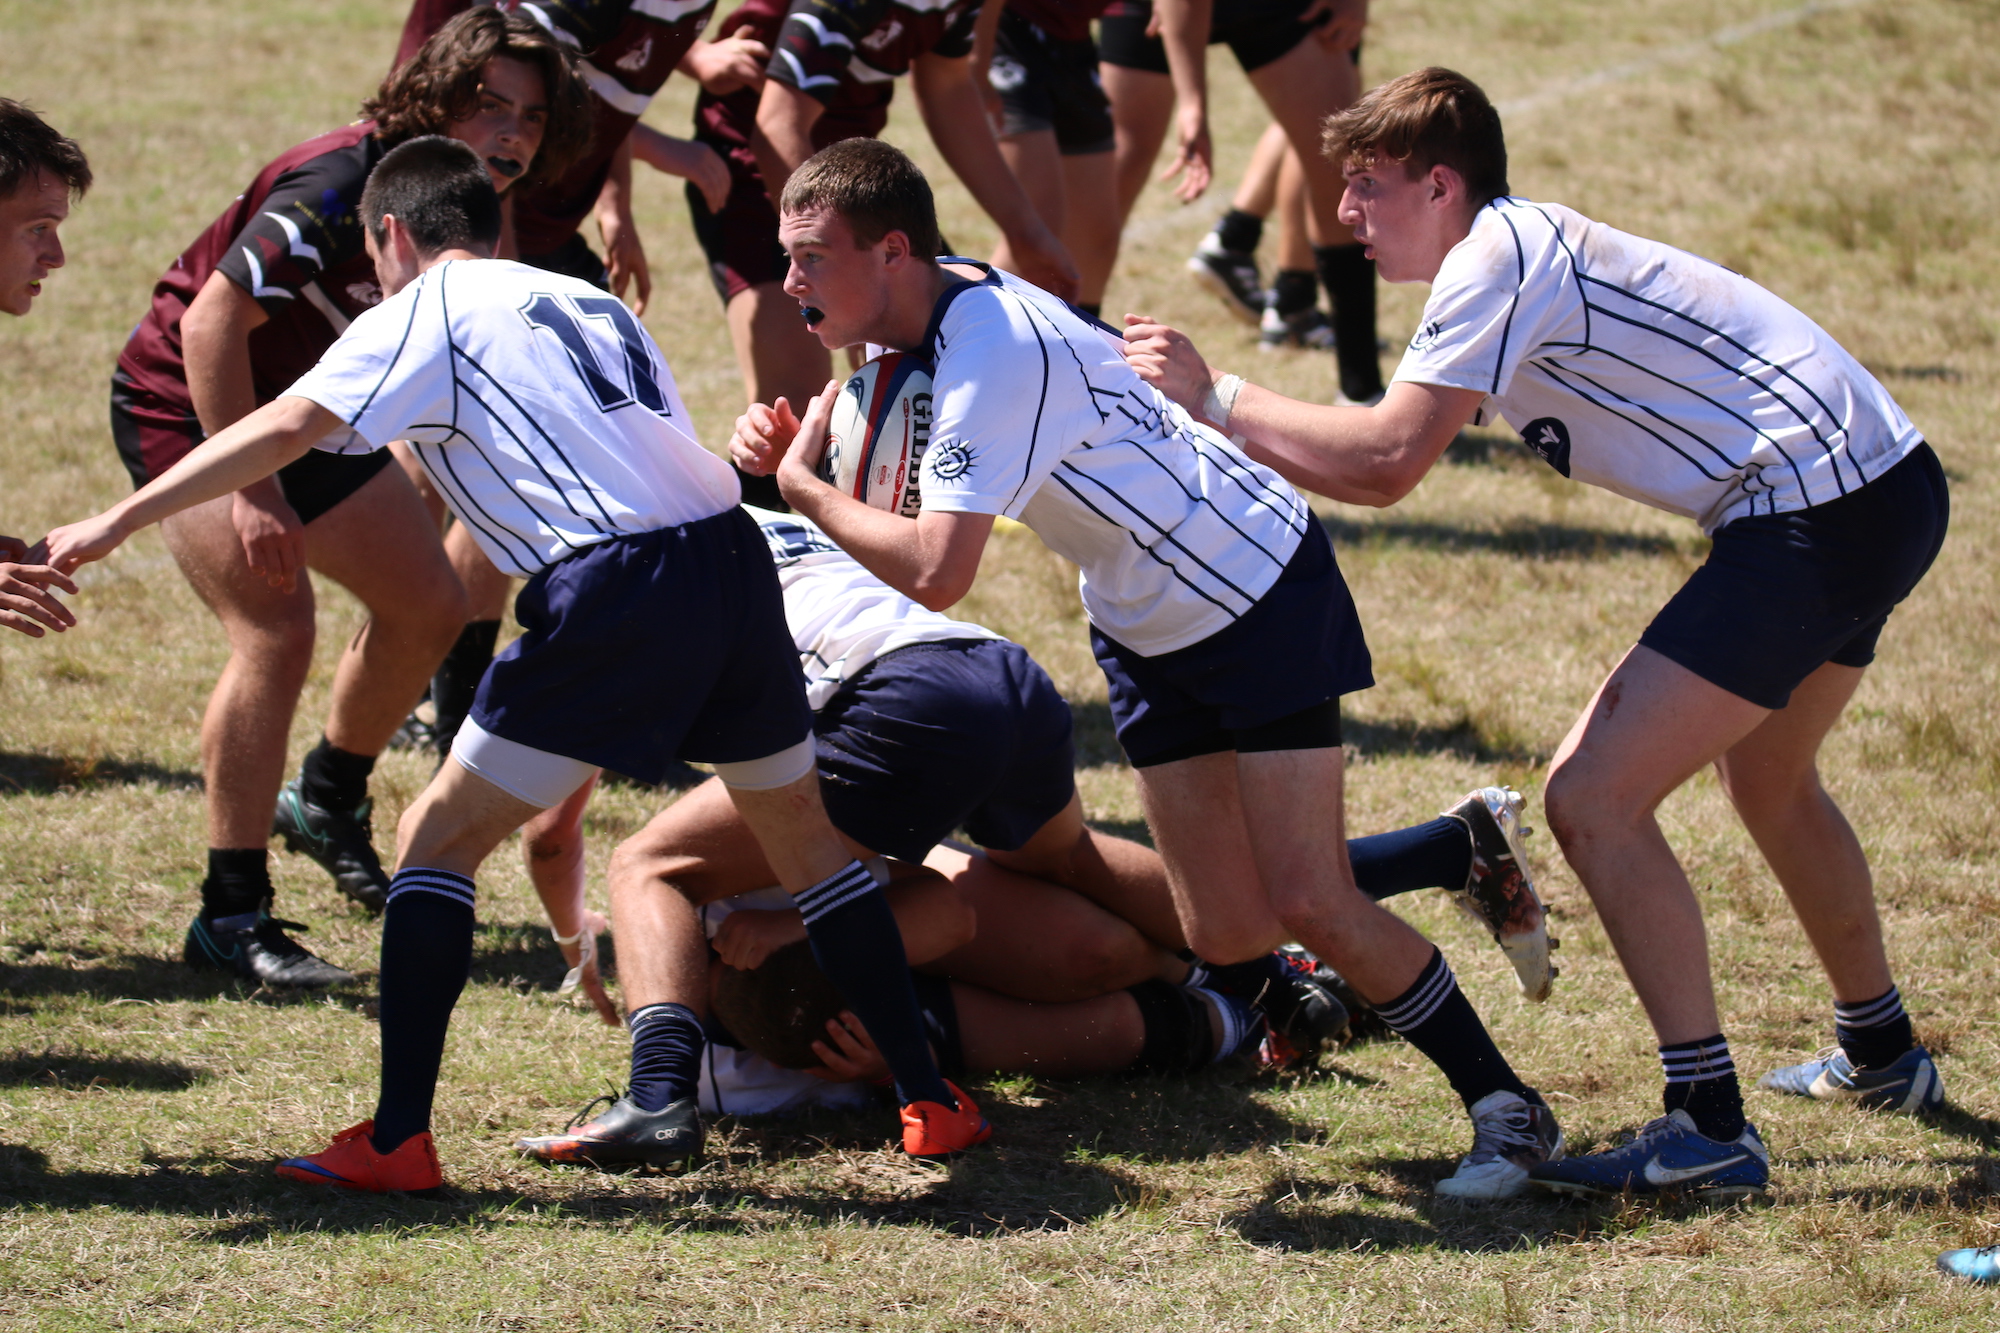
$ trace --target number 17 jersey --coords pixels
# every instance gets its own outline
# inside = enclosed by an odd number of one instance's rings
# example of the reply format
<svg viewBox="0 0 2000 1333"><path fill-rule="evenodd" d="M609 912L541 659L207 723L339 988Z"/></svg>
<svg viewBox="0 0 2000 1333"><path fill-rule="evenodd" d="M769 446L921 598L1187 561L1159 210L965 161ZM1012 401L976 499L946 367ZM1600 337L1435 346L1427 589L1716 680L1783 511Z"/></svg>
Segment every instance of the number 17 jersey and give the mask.
<svg viewBox="0 0 2000 1333"><path fill-rule="evenodd" d="M455 260L434 266L393 297L358 317L320 361L286 392L319 403L351 427L317 446L333 452L364 452L407 439L452 509L500 570L524 577L594 543L705 519L738 503L741 489L728 465L699 445L663 356L623 302L590 284L506 260Z"/></svg>

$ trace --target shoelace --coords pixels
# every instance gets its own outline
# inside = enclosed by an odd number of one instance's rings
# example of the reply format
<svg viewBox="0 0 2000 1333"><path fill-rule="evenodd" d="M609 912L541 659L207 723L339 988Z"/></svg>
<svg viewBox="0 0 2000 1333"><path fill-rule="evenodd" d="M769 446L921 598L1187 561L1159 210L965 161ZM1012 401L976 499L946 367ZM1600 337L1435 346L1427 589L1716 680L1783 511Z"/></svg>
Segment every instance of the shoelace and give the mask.
<svg viewBox="0 0 2000 1333"><path fill-rule="evenodd" d="M253 937L268 950L281 956L309 955L310 951L287 936L284 932L291 931L306 933L310 929L306 924L265 915L261 917L252 930Z"/></svg>
<svg viewBox="0 0 2000 1333"><path fill-rule="evenodd" d="M1542 1145L1534 1127L1533 1109L1525 1106L1520 1109L1509 1108L1491 1112L1475 1120L1475 1142L1472 1150L1465 1159L1468 1163L1477 1164L1496 1160L1520 1149L1537 1149Z"/></svg>
<svg viewBox="0 0 2000 1333"><path fill-rule="evenodd" d="M589 1123L599 1106L610 1107L626 1095L626 1091L614 1088L606 1094L601 1094L588 1103L565 1124L564 1129L565 1133L582 1125Z"/></svg>

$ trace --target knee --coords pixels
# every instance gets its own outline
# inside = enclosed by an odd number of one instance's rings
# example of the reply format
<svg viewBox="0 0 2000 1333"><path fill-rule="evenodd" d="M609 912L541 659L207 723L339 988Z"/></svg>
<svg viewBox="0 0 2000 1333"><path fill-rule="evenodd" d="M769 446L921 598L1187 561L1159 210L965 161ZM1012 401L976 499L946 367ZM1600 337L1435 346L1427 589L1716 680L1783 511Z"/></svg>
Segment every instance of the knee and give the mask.
<svg viewBox="0 0 2000 1333"><path fill-rule="evenodd" d="M1259 929L1247 923L1202 923L1187 931L1189 946L1198 957L1207 962L1224 965L1250 961L1263 956L1285 941L1286 936L1283 927L1274 921L1268 928Z"/></svg>
<svg viewBox="0 0 2000 1333"><path fill-rule="evenodd" d="M1570 760L1557 762L1550 770L1543 792L1545 820L1558 845L1567 851L1579 845L1597 819L1604 814L1602 787L1582 765Z"/></svg>
<svg viewBox="0 0 2000 1333"><path fill-rule="evenodd" d="M635 845L635 840L628 840L613 851L608 868L608 878L615 916L619 900L661 891L676 892L697 908L716 896L709 891L711 879L705 863L700 857L663 853L647 845Z"/></svg>
<svg viewBox="0 0 2000 1333"><path fill-rule="evenodd" d="M1155 949L1134 930L1094 931L1068 942L1059 964L1064 976L1075 983L1080 994L1105 994L1128 987L1154 975L1158 960Z"/></svg>
<svg viewBox="0 0 2000 1333"><path fill-rule="evenodd" d="M312 607L307 605L301 608L288 607L254 622L232 627L230 638L233 655L245 661L263 680L302 680L310 668L316 641L316 630Z"/></svg>

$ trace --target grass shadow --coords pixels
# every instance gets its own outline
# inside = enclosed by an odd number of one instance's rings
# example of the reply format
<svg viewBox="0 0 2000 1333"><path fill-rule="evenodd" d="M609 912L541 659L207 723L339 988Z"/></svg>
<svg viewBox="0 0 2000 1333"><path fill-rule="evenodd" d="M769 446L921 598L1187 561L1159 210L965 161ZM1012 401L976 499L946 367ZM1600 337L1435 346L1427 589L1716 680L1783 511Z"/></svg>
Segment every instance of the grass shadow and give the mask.
<svg viewBox="0 0 2000 1333"><path fill-rule="evenodd" d="M204 784L200 773L191 770L170 768L147 761L127 761L100 755L86 756L0 751L0 794L52 795L61 792L117 786L151 785L180 790L200 790Z"/></svg>
<svg viewBox="0 0 2000 1333"><path fill-rule="evenodd" d="M1352 1181L1335 1182L1287 1177L1270 1182L1255 1201L1225 1216L1220 1223L1256 1247L1286 1252L1389 1251L1428 1248L1466 1253L1497 1253L1527 1250L1572 1233L1575 1223L1550 1201L1532 1198L1471 1204L1437 1198L1432 1192L1438 1180L1451 1173L1455 1163L1447 1158L1376 1160L1359 1166ZM1398 1187L1390 1190L1354 1181L1385 1175ZM1414 1218L1391 1209L1413 1211Z"/></svg>
<svg viewBox="0 0 2000 1333"><path fill-rule="evenodd" d="M1948 1104L1939 1111L1924 1117L1925 1121L1939 1131L1978 1146L1989 1152L2000 1152L2000 1119L1976 1115L1953 1104Z"/></svg>
<svg viewBox="0 0 2000 1333"><path fill-rule="evenodd" d="M1683 542L1672 537L1515 518L1496 528L1464 525L1427 520L1392 519L1362 524L1336 517L1324 517L1320 520L1338 549L1391 546L1416 548L1443 553L1489 553L1524 558L1586 560L1604 560L1628 555L1659 556L1678 551Z"/></svg>
<svg viewBox="0 0 2000 1333"><path fill-rule="evenodd" d="M15 997L86 997L99 1000L178 1001L210 999L232 991L262 1004L320 1004L328 994L353 993L353 986L325 990L283 991L260 989L235 976L193 969L179 960L120 953L81 968L57 963L0 963L0 995Z"/></svg>
<svg viewBox="0 0 2000 1333"><path fill-rule="evenodd" d="M1506 738L1496 741L1487 737L1469 718L1447 725L1422 724L1406 718L1364 720L1342 717L1342 734L1347 745L1362 753L1377 756L1422 756L1449 755L1483 765L1536 765L1548 761L1547 752Z"/></svg>
<svg viewBox="0 0 2000 1333"><path fill-rule="evenodd" d="M21 1053L0 1056L0 1086L32 1086L70 1089L115 1088L142 1091L181 1091L208 1080L212 1074L175 1061L107 1056L54 1049L35 1054Z"/></svg>
<svg viewBox="0 0 2000 1333"><path fill-rule="evenodd" d="M556 990L570 968L554 938L553 929L545 923L515 922L478 922L475 928L469 983L508 987L520 992ZM598 938L600 971L607 977L615 975L616 954L612 937L607 935Z"/></svg>

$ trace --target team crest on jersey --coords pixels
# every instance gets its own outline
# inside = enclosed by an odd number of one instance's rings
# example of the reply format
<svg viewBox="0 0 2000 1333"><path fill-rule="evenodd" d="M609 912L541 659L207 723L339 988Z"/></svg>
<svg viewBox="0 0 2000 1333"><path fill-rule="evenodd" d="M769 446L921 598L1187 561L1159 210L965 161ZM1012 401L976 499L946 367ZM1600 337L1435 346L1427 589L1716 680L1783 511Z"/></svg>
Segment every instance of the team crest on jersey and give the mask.
<svg viewBox="0 0 2000 1333"><path fill-rule="evenodd" d="M382 299L382 293L378 284L371 282L356 282L348 285L345 290L350 299L363 307L371 307L380 303Z"/></svg>
<svg viewBox="0 0 2000 1333"><path fill-rule="evenodd" d="M1432 320L1424 323L1410 341L1407 348L1412 351L1423 351L1436 342L1443 332L1442 322Z"/></svg>
<svg viewBox="0 0 2000 1333"><path fill-rule="evenodd" d="M649 34L639 46L615 62L615 68L636 72L643 70L651 59L653 47L653 39Z"/></svg>
<svg viewBox="0 0 2000 1333"><path fill-rule="evenodd" d="M972 469L972 461L969 449L963 441L952 439L933 442L924 456L924 464L939 480L953 480L968 474Z"/></svg>
<svg viewBox="0 0 2000 1333"><path fill-rule="evenodd" d="M871 50L880 51L889 47L902 35L903 27L901 20L891 19L889 23L863 39L862 46Z"/></svg>
<svg viewBox="0 0 2000 1333"><path fill-rule="evenodd" d="M1571 442L1567 426L1560 420L1549 416L1531 421L1522 430L1523 441L1552 467L1566 478L1571 476Z"/></svg>

